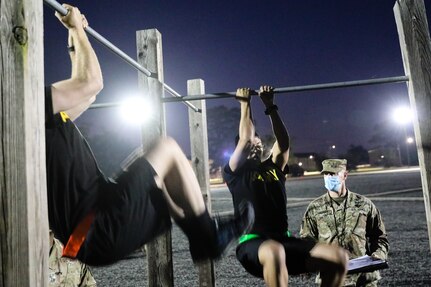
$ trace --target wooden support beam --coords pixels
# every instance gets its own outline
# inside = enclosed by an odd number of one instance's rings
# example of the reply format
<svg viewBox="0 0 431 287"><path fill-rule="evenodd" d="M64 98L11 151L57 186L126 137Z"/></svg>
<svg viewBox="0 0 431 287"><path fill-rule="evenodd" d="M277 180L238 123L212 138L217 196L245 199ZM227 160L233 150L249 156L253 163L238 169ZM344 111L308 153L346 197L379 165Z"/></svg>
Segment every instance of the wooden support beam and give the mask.
<svg viewBox="0 0 431 287"><path fill-rule="evenodd" d="M49 237L46 185L45 158L45 148L43 68L43 12L42 1L20 0L0 1L0 15L1 19L0 32L0 143L0 286L8 287L23 286L48 286L48 256L49 252L48 235Z"/></svg>
<svg viewBox="0 0 431 287"><path fill-rule="evenodd" d="M211 202L209 176L209 159L208 144L207 125L206 104L205 100L195 101L194 105L202 112L196 112L188 108L191 151L191 161L193 169L197 177L204 200L210 213L211 213ZM215 281L214 264L210 259L205 262L199 264L199 286L215 286ZM204 80L196 79L194 80L189 80L187 83L188 96L205 94Z"/></svg>
<svg viewBox="0 0 431 287"><path fill-rule="evenodd" d="M431 204L430 197L431 175L431 43L424 1L422 0L397 0L394 7L394 11L399 37L405 73L410 79L408 86L408 90L411 107L415 115L413 121L419 160L426 213L430 251L431 249Z"/></svg>
<svg viewBox="0 0 431 287"><path fill-rule="evenodd" d="M165 121L165 110L160 100L163 96L163 70L162 41L161 34L155 29L137 31L137 49L138 63L152 72L157 74L157 79L149 77L140 73L139 76L139 87L142 92L143 97L152 104L154 116L142 127L142 138L144 153L150 148L155 140L166 134ZM160 236L146 246L147 250L148 272L148 287L164 286L168 287L173 286L173 273L172 254L171 231L169 231Z"/></svg>

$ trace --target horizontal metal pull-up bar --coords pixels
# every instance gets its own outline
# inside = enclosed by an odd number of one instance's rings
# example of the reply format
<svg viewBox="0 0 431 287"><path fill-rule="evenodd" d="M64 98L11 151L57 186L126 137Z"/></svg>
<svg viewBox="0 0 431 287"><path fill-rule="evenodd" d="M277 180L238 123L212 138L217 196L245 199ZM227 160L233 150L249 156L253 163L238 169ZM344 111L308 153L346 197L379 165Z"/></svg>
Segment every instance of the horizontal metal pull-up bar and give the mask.
<svg viewBox="0 0 431 287"><path fill-rule="evenodd" d="M157 74L150 71L144 67L134 60L113 44L89 26L88 25L85 29L86 32L96 40L133 67L147 76L157 79ZM64 16L68 13L67 9L61 5L61 4L54 0L44 0L45 5L46 4L59 13ZM182 98L182 96L166 84L162 83L165 90L166 90L174 96ZM185 104L191 108L196 112L199 112L200 110L192 104L184 100Z"/></svg>
<svg viewBox="0 0 431 287"><path fill-rule="evenodd" d="M390 83L398 83L410 81L408 76L398 76L396 77L381 78L375 79L359 80L355 81L339 82L319 84L300 86L287 87L281 88L275 88L273 93L280 93L299 92L306 91L327 89L336 88L344 88L349 87L370 85ZM161 102L167 103L174 102L178 102L186 100L192 101L205 99L206 100L226 98L233 98L236 96L236 92L224 92L222 93L213 93L209 94L192 96L188 96L180 98L162 98ZM89 107L93 109L113 107L121 106L121 103L119 102L113 102L109 103L94 104ZM258 95L258 90L254 90L250 92L253 95Z"/></svg>
<svg viewBox="0 0 431 287"><path fill-rule="evenodd" d="M409 81L409 76L396 76L398 77L393 77L373 79L362 80L342 82L338 82L319 84L299 86L276 88L274 89L274 93L285 93L327 89L340 88L380 84L389 83L394 83L405 82ZM227 98L235 97L236 92L222 92L220 93L215 93L200 95L191 96L187 96L180 98L169 98L165 97L161 101L167 103L171 102L175 102L199 100L206 99L204 100ZM250 91L252 95L257 95L259 90Z"/></svg>

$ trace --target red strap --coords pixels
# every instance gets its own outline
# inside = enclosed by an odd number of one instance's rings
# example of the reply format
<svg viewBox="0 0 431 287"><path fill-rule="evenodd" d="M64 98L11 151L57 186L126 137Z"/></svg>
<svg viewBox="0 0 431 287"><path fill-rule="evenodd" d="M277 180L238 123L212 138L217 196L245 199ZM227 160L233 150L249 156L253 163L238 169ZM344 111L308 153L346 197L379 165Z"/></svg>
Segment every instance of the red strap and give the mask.
<svg viewBox="0 0 431 287"><path fill-rule="evenodd" d="M63 250L62 257L76 258L81 246L85 239L89 229L93 221L95 216L95 212L90 212L75 228Z"/></svg>

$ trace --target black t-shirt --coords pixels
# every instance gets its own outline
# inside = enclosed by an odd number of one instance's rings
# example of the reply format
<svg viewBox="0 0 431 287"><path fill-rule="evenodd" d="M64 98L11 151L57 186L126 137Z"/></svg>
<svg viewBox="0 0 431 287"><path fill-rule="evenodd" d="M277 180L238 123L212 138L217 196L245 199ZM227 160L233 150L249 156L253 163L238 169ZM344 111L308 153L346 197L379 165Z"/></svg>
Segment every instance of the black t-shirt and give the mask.
<svg viewBox="0 0 431 287"><path fill-rule="evenodd" d="M45 94L46 171L47 175L48 206L50 227L54 232L55 236L64 244L65 244L76 225L91 211L96 210L96 203L98 199L98 193L99 187L107 182L99 168L88 144L78 129L64 112L53 114L51 87L45 87Z"/></svg>
<svg viewBox="0 0 431 287"><path fill-rule="evenodd" d="M269 236L284 234L288 230L288 225L286 203L285 174L281 171L279 167L272 162L271 158L263 162L259 163L252 161L246 161L246 163L234 172L230 168L228 163L224 169L223 176L232 195L235 212L237 212L238 206L242 200L248 200L253 204L255 212L255 223L250 233L256 233Z"/></svg>

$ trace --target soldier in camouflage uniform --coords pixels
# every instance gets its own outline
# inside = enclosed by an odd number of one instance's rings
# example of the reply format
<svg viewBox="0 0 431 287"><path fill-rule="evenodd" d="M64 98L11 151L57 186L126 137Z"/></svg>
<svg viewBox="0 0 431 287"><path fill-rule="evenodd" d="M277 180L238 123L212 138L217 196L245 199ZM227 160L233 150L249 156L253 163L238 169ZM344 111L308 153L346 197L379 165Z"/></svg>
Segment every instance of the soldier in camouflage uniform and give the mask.
<svg viewBox="0 0 431 287"><path fill-rule="evenodd" d="M87 265L82 263L78 260L71 259L66 257L62 257L63 246L58 240L54 238L52 231L50 231L50 243L49 266L49 287L96 287L96 282L92 275L91 271Z"/></svg>
<svg viewBox="0 0 431 287"><path fill-rule="evenodd" d="M300 235L304 238L312 238L320 242L333 243L340 245L350 252L350 260L364 255L369 255L375 258L387 260L389 244L383 221L379 211L373 203L368 198L350 191L346 186L347 171L346 168L347 160L343 159L327 159L322 162L323 167L322 172L327 192L310 203L304 215L301 227ZM378 271L353 274L346 277L345 286L376 286L381 277ZM319 282L319 277L317 277L315 282Z"/></svg>

